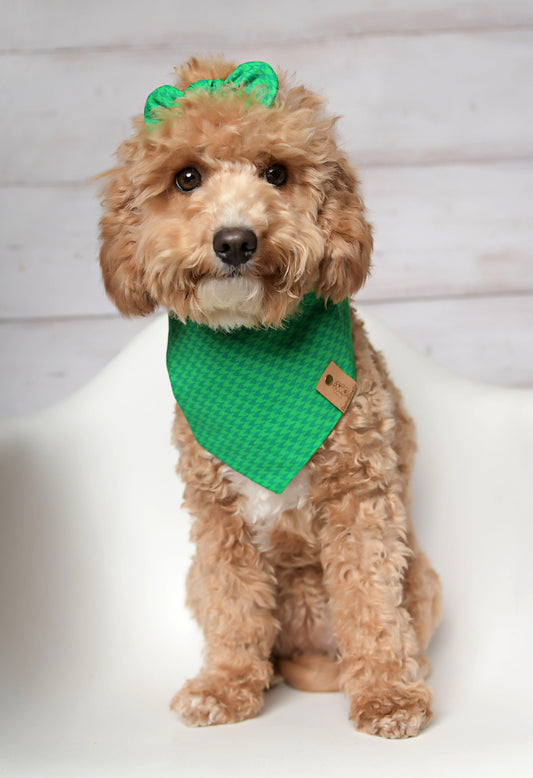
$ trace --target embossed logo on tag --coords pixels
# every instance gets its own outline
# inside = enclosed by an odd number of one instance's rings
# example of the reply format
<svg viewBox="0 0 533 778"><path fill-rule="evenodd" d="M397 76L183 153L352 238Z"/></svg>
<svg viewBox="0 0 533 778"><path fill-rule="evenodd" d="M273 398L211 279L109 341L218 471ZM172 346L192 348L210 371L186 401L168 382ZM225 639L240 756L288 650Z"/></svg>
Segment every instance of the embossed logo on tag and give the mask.
<svg viewBox="0 0 533 778"><path fill-rule="evenodd" d="M316 386L316 390L339 410L344 413L348 407L356 391L356 381L344 372L332 361L328 366L320 378Z"/></svg>

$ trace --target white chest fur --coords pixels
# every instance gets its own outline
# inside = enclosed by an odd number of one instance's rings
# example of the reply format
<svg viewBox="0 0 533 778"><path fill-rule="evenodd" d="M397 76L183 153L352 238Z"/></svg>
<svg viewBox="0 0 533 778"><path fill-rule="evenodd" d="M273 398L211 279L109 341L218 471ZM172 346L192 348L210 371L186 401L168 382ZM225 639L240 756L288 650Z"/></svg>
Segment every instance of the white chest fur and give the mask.
<svg viewBox="0 0 533 778"><path fill-rule="evenodd" d="M228 470L227 476L243 498L241 511L244 519L252 531L255 544L262 551L266 550L270 534L282 513L288 510L303 509L307 502L309 489L309 476L305 467L290 483L281 494L277 494L259 485L242 475L232 470Z"/></svg>

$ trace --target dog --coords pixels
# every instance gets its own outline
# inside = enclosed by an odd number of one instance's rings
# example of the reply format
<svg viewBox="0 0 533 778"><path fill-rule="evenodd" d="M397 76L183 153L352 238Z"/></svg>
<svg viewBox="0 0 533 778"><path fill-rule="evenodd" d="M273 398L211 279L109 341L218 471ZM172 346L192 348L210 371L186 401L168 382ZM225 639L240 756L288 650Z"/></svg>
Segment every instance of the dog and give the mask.
<svg viewBox="0 0 533 778"><path fill-rule="evenodd" d="M265 691L282 677L297 688L312 691L341 690L350 700L350 718L359 731L390 738L414 737L431 719L432 694L426 684L430 664L423 654L441 617L440 580L418 545L409 515L409 480L415 453L415 429L381 355L373 349L350 301L369 274L372 238L356 173L337 144L333 119L327 115L321 98L264 63L232 64L220 59L194 57L176 70L176 86L159 87L147 98L144 117L135 118L134 134L117 148L118 166L108 173L103 192L100 263L106 292L124 316L147 315L159 306L169 312L168 372L177 402L172 438L180 453L178 471L184 482L184 503L193 518L191 537L197 547L187 581L187 602L206 636L203 669L172 700L171 707L190 726L230 723L253 717L261 710Z"/></svg>

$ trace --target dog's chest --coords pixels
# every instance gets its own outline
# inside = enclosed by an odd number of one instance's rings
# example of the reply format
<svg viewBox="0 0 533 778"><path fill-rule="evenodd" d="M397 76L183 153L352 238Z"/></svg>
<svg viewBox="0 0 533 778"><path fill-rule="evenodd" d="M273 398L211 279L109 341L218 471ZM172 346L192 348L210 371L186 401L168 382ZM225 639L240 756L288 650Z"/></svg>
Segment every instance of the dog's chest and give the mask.
<svg viewBox="0 0 533 778"><path fill-rule="evenodd" d="M308 504L309 484L309 476L305 467L290 483L281 494L277 494L259 485L237 472L229 469L227 476L242 497L241 510L242 516L252 532L252 536L255 544L261 552L267 550L273 529L279 526L287 516L288 512L297 511L303 514Z"/></svg>

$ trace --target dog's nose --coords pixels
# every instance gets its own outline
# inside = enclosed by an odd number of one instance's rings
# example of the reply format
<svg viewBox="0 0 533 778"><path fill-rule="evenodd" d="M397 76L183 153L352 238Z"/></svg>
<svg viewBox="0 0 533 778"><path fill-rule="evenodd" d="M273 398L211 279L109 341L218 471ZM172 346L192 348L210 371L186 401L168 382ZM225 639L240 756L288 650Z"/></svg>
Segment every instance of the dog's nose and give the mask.
<svg viewBox="0 0 533 778"><path fill-rule="evenodd" d="M246 228L235 227L219 229L215 235L213 241L213 247L216 255L225 263L235 267L243 264L247 262L251 259L257 248L257 238L254 232Z"/></svg>

